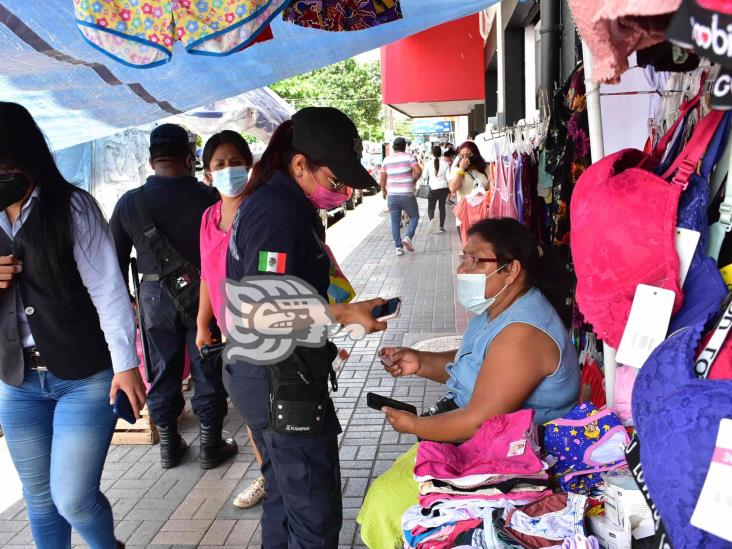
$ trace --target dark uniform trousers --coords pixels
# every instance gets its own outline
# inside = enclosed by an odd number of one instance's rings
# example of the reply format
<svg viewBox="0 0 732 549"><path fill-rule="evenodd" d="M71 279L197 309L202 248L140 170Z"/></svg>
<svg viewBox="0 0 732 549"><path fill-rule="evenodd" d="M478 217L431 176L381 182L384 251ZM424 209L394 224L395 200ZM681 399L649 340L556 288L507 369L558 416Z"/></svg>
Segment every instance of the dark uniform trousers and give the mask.
<svg viewBox="0 0 732 549"><path fill-rule="evenodd" d="M184 408L185 403L181 389L181 383L185 361L185 348L189 352L192 376L194 381L194 396L191 402L193 411L202 423L208 425L221 420L227 415L228 408L226 391L223 387L221 358L203 359L195 344L196 328L183 325L178 311L170 298L162 289L159 282L146 281L141 284L141 312L146 329L153 380L148 395L148 407L152 420L159 425L166 426L174 424Z"/></svg>
<svg viewBox="0 0 732 549"><path fill-rule="evenodd" d="M337 438L341 428L331 403L322 433L315 436L282 435L269 428L268 411L269 388L264 367L238 363L224 366L224 382L234 404L251 430L262 459L261 471L265 479L265 498L263 502L262 535L262 548L267 549L337 549L342 520L341 484Z"/></svg>

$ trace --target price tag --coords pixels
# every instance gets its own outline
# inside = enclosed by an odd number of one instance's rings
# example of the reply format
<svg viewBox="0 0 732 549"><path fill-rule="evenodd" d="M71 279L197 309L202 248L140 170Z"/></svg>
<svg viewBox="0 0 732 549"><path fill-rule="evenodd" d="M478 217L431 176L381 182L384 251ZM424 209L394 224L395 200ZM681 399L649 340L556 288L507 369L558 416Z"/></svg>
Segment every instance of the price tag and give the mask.
<svg viewBox="0 0 732 549"><path fill-rule="evenodd" d="M732 419L722 419L720 425L715 447L710 466L702 490L691 518L691 524L694 526L726 540L732 542L732 491Z"/></svg>
<svg viewBox="0 0 732 549"><path fill-rule="evenodd" d="M692 259L696 250L701 234L697 231L693 231L688 229L677 227L676 230L675 244L680 263L680 285L682 288L688 274Z"/></svg>
<svg viewBox="0 0 732 549"><path fill-rule="evenodd" d="M511 441L508 452L507 457L511 457L523 455L525 451L526 447L526 439L516 441L512 442Z"/></svg>
<svg viewBox="0 0 732 549"><path fill-rule="evenodd" d="M643 365L653 351L666 337L672 313L675 296L673 291L651 286L640 284L637 289L629 316L617 354L617 362L639 368Z"/></svg>

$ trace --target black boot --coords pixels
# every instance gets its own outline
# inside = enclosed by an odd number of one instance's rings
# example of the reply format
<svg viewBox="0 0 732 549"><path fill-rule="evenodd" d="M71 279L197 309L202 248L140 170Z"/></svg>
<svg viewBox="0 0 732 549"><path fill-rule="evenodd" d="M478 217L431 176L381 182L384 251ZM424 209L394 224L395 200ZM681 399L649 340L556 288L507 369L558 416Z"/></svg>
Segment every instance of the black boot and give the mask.
<svg viewBox="0 0 732 549"><path fill-rule="evenodd" d="M176 467L180 462L188 447L184 439L179 434L177 430L177 425L174 424L170 426L158 426L160 439L161 467L165 469Z"/></svg>
<svg viewBox="0 0 732 549"><path fill-rule="evenodd" d="M217 467L222 463L237 454L238 447L236 443L233 439L222 439L223 421L206 425L200 424L200 450L199 461L202 469L212 469Z"/></svg>

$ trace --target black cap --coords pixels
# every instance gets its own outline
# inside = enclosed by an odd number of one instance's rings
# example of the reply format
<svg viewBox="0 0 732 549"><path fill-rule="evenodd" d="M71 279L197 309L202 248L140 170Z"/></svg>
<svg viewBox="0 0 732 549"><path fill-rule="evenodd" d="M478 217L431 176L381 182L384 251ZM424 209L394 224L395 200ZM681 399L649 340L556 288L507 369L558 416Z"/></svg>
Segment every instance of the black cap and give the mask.
<svg viewBox="0 0 732 549"><path fill-rule="evenodd" d="M393 144L393 148L398 149L405 150L407 145L406 139L402 137L398 137L394 139Z"/></svg>
<svg viewBox="0 0 732 549"><path fill-rule="evenodd" d="M324 164L331 169L337 178L349 187L362 189L375 186L375 181L361 163L363 146L356 127L349 117L340 110L329 107L307 107L293 114L293 147L298 151Z"/></svg>
<svg viewBox="0 0 732 549"><path fill-rule="evenodd" d="M191 150L188 132L182 127L177 124L163 124L154 128L150 136L150 155L152 159L162 157L179 157L191 154Z"/></svg>

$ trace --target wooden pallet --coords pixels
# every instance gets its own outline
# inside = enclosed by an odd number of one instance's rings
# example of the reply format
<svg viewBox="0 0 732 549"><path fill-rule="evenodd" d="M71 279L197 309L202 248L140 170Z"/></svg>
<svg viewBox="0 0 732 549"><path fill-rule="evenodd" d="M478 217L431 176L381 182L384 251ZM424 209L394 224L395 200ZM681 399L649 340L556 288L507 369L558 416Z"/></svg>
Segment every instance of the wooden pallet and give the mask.
<svg viewBox="0 0 732 549"><path fill-rule="evenodd" d="M141 418L133 425L121 419L118 419L112 439L112 444L119 445L149 445L156 444L159 440L159 433L154 423L150 417L146 405L141 412Z"/></svg>

